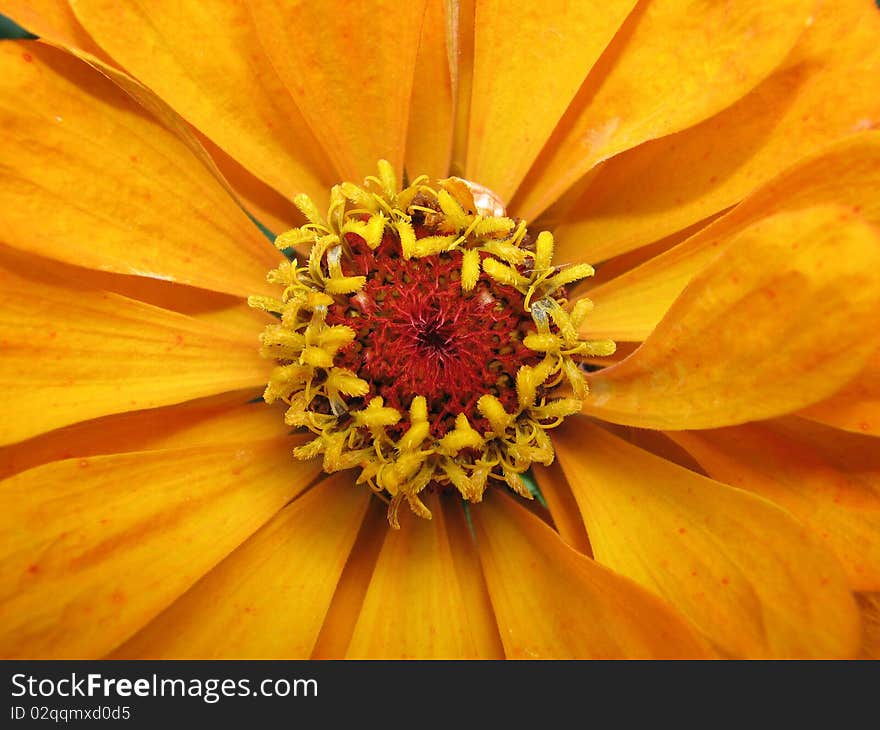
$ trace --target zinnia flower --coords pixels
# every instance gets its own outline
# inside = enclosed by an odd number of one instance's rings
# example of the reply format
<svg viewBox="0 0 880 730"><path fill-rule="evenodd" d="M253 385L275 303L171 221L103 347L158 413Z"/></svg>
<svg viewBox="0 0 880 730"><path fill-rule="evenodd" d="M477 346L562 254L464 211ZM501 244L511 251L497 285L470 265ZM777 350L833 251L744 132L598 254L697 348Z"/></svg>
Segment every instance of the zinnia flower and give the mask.
<svg viewBox="0 0 880 730"><path fill-rule="evenodd" d="M0 647L8 657L876 657L880 538L880 252L879 13L872 0L788 0L751 4L657 0L567 3L174 1L137 4L96 0L32 3L3 0L0 9L42 39L0 42L0 111L5 143L0 165L2 348Z"/></svg>

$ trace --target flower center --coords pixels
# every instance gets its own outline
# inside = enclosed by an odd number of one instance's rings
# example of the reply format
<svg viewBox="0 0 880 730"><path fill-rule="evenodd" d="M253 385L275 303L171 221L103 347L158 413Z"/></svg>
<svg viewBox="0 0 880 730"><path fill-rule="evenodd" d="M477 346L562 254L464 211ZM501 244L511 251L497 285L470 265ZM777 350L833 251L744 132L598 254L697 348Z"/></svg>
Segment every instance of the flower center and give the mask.
<svg viewBox="0 0 880 730"><path fill-rule="evenodd" d="M365 276L365 284L359 292L329 306L326 320L329 325L346 325L356 333L352 342L337 353L336 364L349 370L370 385L367 397L381 396L385 404L405 414L418 394L426 399L433 437L441 438L454 427L456 415L463 412L477 431L489 430L490 425L478 410L478 398L487 393L497 397L507 410L514 410L517 402L515 375L521 365L537 365L542 358L523 344L524 337L535 329L531 316L523 309L524 296L513 287L500 285L483 273L470 292L461 292L462 253L457 251L407 260L402 257L399 244L392 234L373 252L359 235L349 233L344 237L352 256L343 268L344 274ZM408 424L405 418L387 430L391 435L399 437ZM424 226L417 229L425 238Z"/></svg>
<svg viewBox="0 0 880 730"><path fill-rule="evenodd" d="M287 260L267 278L283 287L280 298L250 297L250 304L281 317L261 335L263 355L277 362L263 398L287 402L286 424L310 429L316 438L293 452L300 459L322 456L326 472L360 467L360 479L389 502L389 522L397 527L397 511L404 500L419 516L431 517L418 495L426 489L453 489L470 502L479 502L490 479L500 480L527 499L532 497L520 475L534 462L549 464L555 456L546 431L580 409L587 390L579 359L614 352L614 342L582 340L576 331L591 307L586 298L569 307L565 286L592 274L592 268L584 264L559 269L551 264L553 237L547 232L531 236L523 222L506 218L490 191L454 177L430 185L424 176L400 191L390 165L382 161L379 176L368 178L362 188L347 182L333 188L326 218L305 195L295 201L310 223L279 236L275 245L283 250L310 243L307 264Z"/></svg>

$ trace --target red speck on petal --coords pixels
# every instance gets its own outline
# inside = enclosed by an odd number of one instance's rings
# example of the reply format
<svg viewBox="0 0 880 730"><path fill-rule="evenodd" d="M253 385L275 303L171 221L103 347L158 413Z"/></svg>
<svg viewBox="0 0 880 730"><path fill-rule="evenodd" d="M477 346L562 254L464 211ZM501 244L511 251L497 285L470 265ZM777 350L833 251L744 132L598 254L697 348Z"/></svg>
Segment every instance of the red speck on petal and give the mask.
<svg viewBox="0 0 880 730"><path fill-rule="evenodd" d="M721 582L723 585L727 585L730 583L730 579L727 577L723 577L725 578L722 578Z"/></svg>
<svg viewBox="0 0 880 730"><path fill-rule="evenodd" d="M28 53L23 53L22 56L23 60L28 63L32 63L33 59L32 55Z"/></svg>
<svg viewBox="0 0 880 730"><path fill-rule="evenodd" d="M686 533L686 528L682 527L677 531L682 535Z"/></svg>
<svg viewBox="0 0 880 730"><path fill-rule="evenodd" d="M40 566L37 564L32 564L27 568L27 572L33 575L38 574L40 571Z"/></svg>

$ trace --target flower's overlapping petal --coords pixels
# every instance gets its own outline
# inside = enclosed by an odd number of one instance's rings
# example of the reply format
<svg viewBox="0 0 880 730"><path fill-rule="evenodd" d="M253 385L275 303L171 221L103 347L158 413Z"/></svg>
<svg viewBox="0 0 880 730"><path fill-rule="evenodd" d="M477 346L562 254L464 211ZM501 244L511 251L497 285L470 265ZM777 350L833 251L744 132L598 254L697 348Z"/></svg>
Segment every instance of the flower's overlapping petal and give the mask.
<svg viewBox="0 0 880 730"><path fill-rule="evenodd" d="M814 0L789 0L745 6L728 3L708 3L701 0L658 0L638 6L579 92L548 141L511 206L521 216L533 220L594 165L636 145L693 126L739 100L778 66L806 27Z"/></svg>
<svg viewBox="0 0 880 730"><path fill-rule="evenodd" d="M171 281L134 275L124 275L71 265L55 260L25 253L4 245L0 238L0 267L9 266L23 272L30 272L41 279L59 282L71 282L75 287L114 293L132 299L193 317L201 320L214 322L226 329L241 330L243 335L248 336L261 329L270 321L270 315L250 308L241 298L228 294L179 284Z"/></svg>
<svg viewBox="0 0 880 730"><path fill-rule="evenodd" d="M250 0L249 4L260 33L261 42L280 78L296 102L306 121L334 164L341 179L360 180L374 172L377 159L387 158L399 173L403 166L410 101L420 34L426 4L425 0L375 0L369 3L350 3L330 11L325 4L306 1Z"/></svg>
<svg viewBox="0 0 880 730"><path fill-rule="evenodd" d="M355 488L348 473L329 477L280 512L153 621L113 653L112 658L181 658L210 659L214 658L305 659L310 656L338 581L358 532L368 501L368 493Z"/></svg>
<svg viewBox="0 0 880 730"><path fill-rule="evenodd" d="M100 417L41 434L25 441L0 447L0 479L52 461L137 451L256 441L279 436L279 410L253 399L259 390L228 393L164 407Z"/></svg>
<svg viewBox="0 0 880 730"><path fill-rule="evenodd" d="M223 392L258 387L266 381L266 366L256 351L253 333L223 327L114 294L55 279L40 269L22 267L21 262L11 258L0 264L0 339L5 353L0 361L0 385L6 393L4 406L17 416L4 419L0 428L0 443L19 441L61 426L100 416L166 405ZM29 258L24 262L30 267L37 260Z"/></svg>
<svg viewBox="0 0 880 730"><path fill-rule="evenodd" d="M0 654L6 657L54 658L102 656L147 623L257 529L307 485L321 467L314 463L290 463L290 438L284 437L269 440L93 457L56 462L26 471L3 482L0 491L0 511L3 515L0 564Z"/></svg>
<svg viewBox="0 0 880 730"><path fill-rule="evenodd" d="M873 0L826 0L816 5L811 23L786 61L773 75L733 106L691 129L645 144L606 162L567 212L566 219L557 230L559 254L564 259L597 262L644 245L693 224L736 203L806 155L838 139L880 125L880 96L877 92L877 75L880 64L880 16Z"/></svg>
<svg viewBox="0 0 880 730"><path fill-rule="evenodd" d="M482 563L507 658L703 658L708 652L691 627L671 610L668 605L633 583L570 548L547 526L507 496L494 493L477 509L472 510Z"/></svg>
<svg viewBox="0 0 880 730"><path fill-rule="evenodd" d="M465 176L489 187L504 200L509 200L582 83L635 4L634 0L589 0L573 4L559 0L537 3L512 3L501 0L476 0L473 75L470 105L470 120Z"/></svg>
<svg viewBox="0 0 880 730"><path fill-rule="evenodd" d="M868 659L880 660L880 593L867 593L856 595L862 615L863 633L861 658Z"/></svg>
<svg viewBox="0 0 880 730"><path fill-rule="evenodd" d="M289 197L302 192L321 200L334 177L330 163L263 50L256 27L245 0L217 2L186 0L118 3L111 0L77 0L72 4L79 21L110 55L251 172Z"/></svg>
<svg viewBox="0 0 880 730"><path fill-rule="evenodd" d="M347 563L338 581L336 591L328 608L325 620L317 639L312 655L313 659L338 659L345 656L351 641L367 591L388 529L387 508L381 500L371 500L360 530Z"/></svg>
<svg viewBox="0 0 880 730"><path fill-rule="evenodd" d="M849 431L880 436L880 352L876 352L863 371L845 386L828 399L808 407L799 413L805 417Z"/></svg>
<svg viewBox="0 0 880 730"><path fill-rule="evenodd" d="M852 590L867 591L880 590L880 474L880 452L871 438L844 433L825 427L792 420L749 424L717 430L670 432L670 436L694 455L713 478L760 495L785 508L821 536L845 567ZM853 457L861 451L867 458L862 463L854 462Z"/></svg>
<svg viewBox="0 0 880 730"><path fill-rule="evenodd" d="M103 53L91 37L79 23L66 0L43 0L37 4L31 0L0 0L0 13L14 19L19 24L35 35L103 57Z"/></svg>
<svg viewBox="0 0 880 730"><path fill-rule="evenodd" d="M454 516L444 511L436 494L426 502L434 517L428 523L409 514L399 530L388 530L367 591L347 654L351 658L503 658L493 618L479 576L462 572L478 564L470 538Z"/></svg>
<svg viewBox="0 0 880 730"><path fill-rule="evenodd" d="M231 188L246 210L264 226L274 233L282 232L305 224L305 219L296 208L292 200L283 196L276 190L260 180L203 134L196 133L204 148L216 165L219 172Z"/></svg>
<svg viewBox="0 0 880 730"><path fill-rule="evenodd" d="M454 34L448 18L449 6L453 0L439 0L427 3L419 40L415 74L409 109L408 133L406 140L405 168L411 175L426 174L434 180L448 176L451 158L456 105L453 70L457 71Z"/></svg>
<svg viewBox="0 0 880 730"><path fill-rule="evenodd" d="M681 429L712 428L781 415L827 398L859 373L878 346L877 313L880 309L880 238L877 231L840 206L819 206L767 218L740 232L711 264L694 278L642 346L622 362L590 375L591 397L585 401L584 412L612 422L650 428Z"/></svg>
<svg viewBox="0 0 880 730"><path fill-rule="evenodd" d="M553 521L554 527L565 542L585 555L592 556L592 552L586 532L578 511L577 504L558 462L555 462L549 466L533 465L532 470Z"/></svg>
<svg viewBox="0 0 880 730"><path fill-rule="evenodd" d="M564 430L557 440L558 455L578 501L597 560L661 595L696 625L727 655L742 657L848 657L856 654L859 640L858 613L843 570L820 539L771 502L694 473L641 450L584 421Z"/></svg>
<svg viewBox="0 0 880 730"><path fill-rule="evenodd" d="M880 133L870 132L841 141L823 152L799 163L756 190L744 201L728 213L680 244L588 292L595 308L583 327L593 336L631 341L644 339L660 321L675 299L696 274L715 258L733 236L763 218L787 210L795 211L808 207L832 202L851 207L860 217L876 226L880 225L880 197L875 193L880 187Z"/></svg>
<svg viewBox="0 0 880 730"><path fill-rule="evenodd" d="M14 247L87 267L172 280L239 295L263 291L265 270L278 262L279 256L187 146L140 109L123 91L92 69L60 51L34 42L6 42L0 45L0 119L7 140L0 179L0 202L4 211L4 242Z"/></svg>

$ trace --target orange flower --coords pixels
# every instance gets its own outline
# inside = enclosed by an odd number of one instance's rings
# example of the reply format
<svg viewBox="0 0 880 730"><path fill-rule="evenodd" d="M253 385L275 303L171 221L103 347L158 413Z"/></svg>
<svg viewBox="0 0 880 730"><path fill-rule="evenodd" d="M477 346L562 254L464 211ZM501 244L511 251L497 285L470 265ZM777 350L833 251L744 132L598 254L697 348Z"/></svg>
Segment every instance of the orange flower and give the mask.
<svg viewBox="0 0 880 730"><path fill-rule="evenodd" d="M514 4L496 1L331 3L75 0L40 4L2 0L1 9L44 40L0 42L0 119L7 142L0 168L0 371L6 415L0 427L0 654L12 657L876 657L880 563L880 326L880 101L876 94L880 16L872 0L786 0L749 7L681 0ZM467 178L491 189L535 231L553 229L557 262L597 264L597 276L570 292L595 304L577 333L582 340L616 340L617 354L593 357L582 411L551 432L557 462L532 468L542 504L527 503L495 485L467 513L450 493L425 491L430 522L401 510L401 530L388 529L384 505L347 470L324 475L319 459L296 461L282 406L258 402L272 368L258 353L257 336L272 319L246 306L247 296L278 297L264 275L283 261L253 221L281 233L306 222L290 201L304 192L326 211L332 185L369 176L384 157L395 171Z"/></svg>

